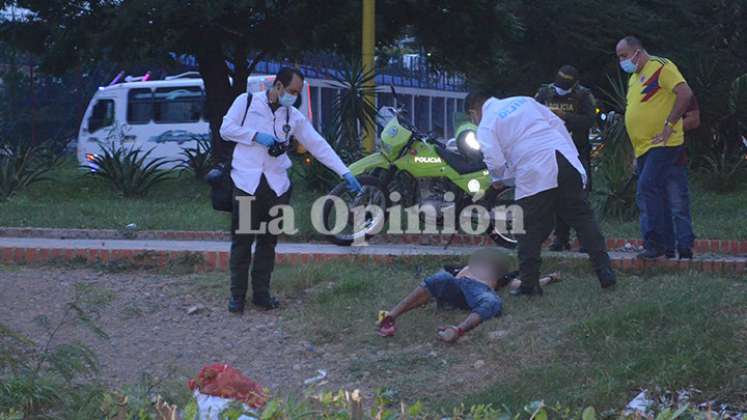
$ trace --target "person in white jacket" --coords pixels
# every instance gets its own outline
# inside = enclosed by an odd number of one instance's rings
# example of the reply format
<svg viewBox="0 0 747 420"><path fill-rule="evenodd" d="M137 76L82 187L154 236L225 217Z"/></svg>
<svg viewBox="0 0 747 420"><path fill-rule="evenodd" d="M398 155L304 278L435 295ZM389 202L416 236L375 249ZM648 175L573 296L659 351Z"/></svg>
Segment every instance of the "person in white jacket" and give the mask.
<svg viewBox="0 0 747 420"><path fill-rule="evenodd" d="M231 177L234 183L234 203L232 215L230 267L230 287L229 312L243 313L248 285L249 268L252 262L252 246L256 240L252 270L252 303L265 309L276 309L280 304L270 293L270 280L274 265L277 236L271 232L257 233L239 233L239 207L237 197L253 197L251 204L251 232L259 232L261 226L271 220L270 211L275 206L289 203L291 186L288 170L293 164L284 150L292 136L319 161L345 179L351 192L360 192L361 185L333 149L319 134L304 115L294 107L303 86L304 77L299 70L291 68L282 68L278 73L270 89L254 95L247 109L249 95L245 93L237 97L224 117L220 132L222 139L236 143L232 158Z"/></svg>
<svg viewBox="0 0 747 420"><path fill-rule="evenodd" d="M522 286L511 291L515 295L541 295L542 290L539 284L541 246L552 231L556 213L576 230L582 246L587 249L601 286L605 289L616 284L616 276L611 268L605 241L588 202L584 188L587 177L576 148L562 120L531 97L511 97L499 99L478 91L467 96L466 103L472 119L478 126L477 137L495 189L502 189L508 183L514 183L516 203L523 209L523 224L525 233L518 237L519 268Z"/></svg>

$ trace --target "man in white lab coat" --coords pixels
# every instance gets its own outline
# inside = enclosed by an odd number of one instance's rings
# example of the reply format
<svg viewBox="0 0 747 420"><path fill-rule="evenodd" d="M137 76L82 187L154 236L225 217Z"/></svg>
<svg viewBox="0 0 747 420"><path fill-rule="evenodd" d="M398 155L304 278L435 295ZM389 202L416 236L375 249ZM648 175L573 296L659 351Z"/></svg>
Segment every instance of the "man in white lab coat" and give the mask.
<svg viewBox="0 0 747 420"><path fill-rule="evenodd" d="M473 121L479 125L477 136L487 166L493 180L494 189L502 189L506 183L514 182L516 200L523 210L525 234L518 237L518 252L521 287L511 292L515 295L542 295L539 283L541 246L553 229L556 213L576 230L582 246L586 248L602 287L607 289L616 283L615 273L611 268L605 242L588 202L584 188L587 176L571 137L561 119L531 97L512 97L499 99L482 92L474 92L467 97L466 102Z"/></svg>
<svg viewBox="0 0 747 420"><path fill-rule="evenodd" d="M249 268L252 262L252 246L256 240L252 278L253 304L266 309L276 309L280 304L270 293L270 280L274 265L277 236L271 233L236 233L239 226L239 197L253 197L251 204L251 230L257 232L262 224L271 221L269 213L274 206L289 203L291 187L288 171L292 164L284 149L293 136L319 161L345 179L351 192L361 191L361 185L331 147L317 132L305 116L294 107L303 87L303 74L294 68L282 68L276 76L272 87L267 91L254 94L247 109L248 93L237 97L224 117L220 132L222 139L237 143L233 152L231 176L234 183L234 203L232 215L230 269L230 289L229 312L243 313L248 285Z"/></svg>

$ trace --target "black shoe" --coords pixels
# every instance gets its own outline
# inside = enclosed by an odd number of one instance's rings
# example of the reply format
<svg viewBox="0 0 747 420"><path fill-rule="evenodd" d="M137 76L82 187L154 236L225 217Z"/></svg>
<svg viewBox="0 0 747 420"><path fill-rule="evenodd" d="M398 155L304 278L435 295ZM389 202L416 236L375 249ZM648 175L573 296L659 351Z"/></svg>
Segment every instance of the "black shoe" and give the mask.
<svg viewBox="0 0 747 420"><path fill-rule="evenodd" d="M551 251L558 252L567 251L571 249L571 247L568 241L562 241L556 240L550 245L549 250Z"/></svg>
<svg viewBox="0 0 747 420"><path fill-rule="evenodd" d="M665 257L668 259L672 259L676 258L676 255L674 250L666 250L665 253Z"/></svg>
<svg viewBox="0 0 747 420"><path fill-rule="evenodd" d="M637 255L638 260L639 259L650 260L654 260L660 257L665 255L665 251L664 251L660 249L647 249Z"/></svg>
<svg viewBox="0 0 747 420"><path fill-rule="evenodd" d="M542 288L538 285L537 286L528 288L521 287L514 289L510 290L510 295L516 297L524 295L527 296L542 296L543 292Z"/></svg>
<svg viewBox="0 0 747 420"><path fill-rule="evenodd" d="M693 254L692 249L686 248L688 249L678 249L679 259L688 259L692 260L693 258Z"/></svg>
<svg viewBox="0 0 747 420"><path fill-rule="evenodd" d="M233 297L233 296L229 299L228 306L228 310L230 313L241 314L244 312L245 306L245 298L241 297Z"/></svg>
<svg viewBox="0 0 747 420"><path fill-rule="evenodd" d="M266 296L254 297L251 302L256 306L257 306L266 310L271 310L276 309L280 307L279 301L275 298L269 295L264 295Z"/></svg>
<svg viewBox="0 0 747 420"><path fill-rule="evenodd" d="M616 275L614 271L611 267L605 267L607 268L600 269L596 271L597 276L600 283L600 286L604 289L613 288L616 284Z"/></svg>

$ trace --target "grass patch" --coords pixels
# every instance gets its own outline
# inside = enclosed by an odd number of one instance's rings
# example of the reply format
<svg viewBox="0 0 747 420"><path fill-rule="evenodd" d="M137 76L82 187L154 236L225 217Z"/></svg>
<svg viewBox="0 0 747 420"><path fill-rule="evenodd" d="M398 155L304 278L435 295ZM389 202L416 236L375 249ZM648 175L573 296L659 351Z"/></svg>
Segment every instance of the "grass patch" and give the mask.
<svg viewBox="0 0 747 420"><path fill-rule="evenodd" d="M690 182L691 211L693 222L693 227L696 237L703 239L725 239L742 240L747 239L747 185L743 185L740 189L731 193L718 193L707 190L698 179ZM627 221L623 221L615 219L603 220L601 224L603 233L610 238L640 238L640 230L638 218Z"/></svg>
<svg viewBox="0 0 747 420"><path fill-rule="evenodd" d="M69 160L49 174L54 181L35 184L3 204L3 211L0 215L0 226L29 227L109 229L122 229L131 222L144 230L227 230L230 225L229 214L212 210L210 203L208 186L189 174L185 174L156 186L145 198L121 198L103 180L84 175L73 160ZM695 233L701 238L720 239L747 239L747 187L730 194L718 194L705 190L699 182L691 182L692 209ZM300 232L296 239L307 239L314 233L309 218L312 202L322 194L306 190L302 180L295 179L291 202L296 212L296 226ZM602 222L603 230L608 237L638 238L640 234L637 220L625 221L610 219Z"/></svg>
<svg viewBox="0 0 747 420"><path fill-rule="evenodd" d="M104 180L91 177L77 167L77 163L70 159L59 168L51 172L49 176L54 181L35 184L3 203L3 210L0 214L0 226L20 227L75 228L100 229L124 229L128 224L135 223L140 230L229 230L231 217L228 213L214 211L211 206L208 185L189 174L184 174L157 185L143 198L124 198L115 193ZM308 216L313 198L320 195L304 191L300 188L294 188L292 202L297 212L297 227L303 234L312 230Z"/></svg>
<svg viewBox="0 0 747 420"><path fill-rule="evenodd" d="M461 321L466 312L437 310L434 304L406 315L398 324L398 335L392 340L381 339L373 333L377 310L390 308L430 273L438 269L444 261L425 259L395 266L372 264L355 265L338 263L290 267L282 265L272 283L280 295L303 296L303 305L287 306L287 328L319 345L333 346L352 379L387 388L409 401L419 399L448 408L464 400L468 404L492 403L518 409L529 401L541 399L579 407L593 405L600 409L622 407L639 387L678 389L692 385L704 391L703 397L735 402L744 386L747 308L747 284L743 278L707 277L697 273L675 275L651 272L640 276L622 276L615 292L601 291L584 263L547 260L543 271L561 270L566 280L548 287L542 299L515 299L502 292L505 315L478 328L459 344L451 347L435 340L436 326ZM292 273L309 273L307 280L291 282ZM500 331L501 339L490 338Z"/></svg>

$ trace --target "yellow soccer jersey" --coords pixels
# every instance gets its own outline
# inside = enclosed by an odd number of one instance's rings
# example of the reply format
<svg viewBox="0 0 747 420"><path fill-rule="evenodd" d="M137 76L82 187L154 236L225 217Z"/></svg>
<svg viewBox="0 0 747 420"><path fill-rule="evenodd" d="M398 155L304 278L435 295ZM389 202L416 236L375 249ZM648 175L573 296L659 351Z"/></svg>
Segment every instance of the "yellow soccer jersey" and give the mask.
<svg viewBox="0 0 747 420"><path fill-rule="evenodd" d="M685 81L675 64L666 59L652 56L647 63L639 73L633 73L629 79L625 120L626 128L632 143L636 157L641 156L653 147L663 147L663 144L651 144L654 137L663 131L666 118L670 115L676 100L676 96L673 90L676 86ZM674 126L674 131L665 146L669 147L682 145L684 141L682 120L680 119Z"/></svg>

